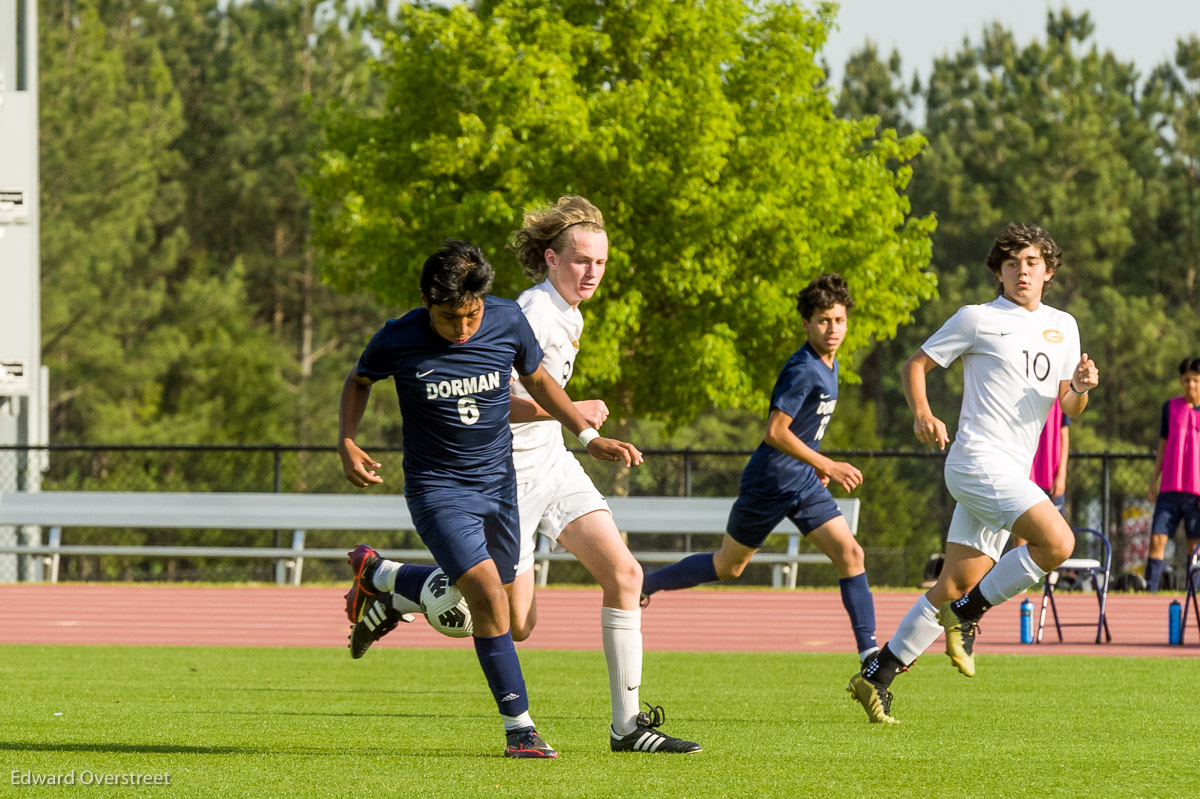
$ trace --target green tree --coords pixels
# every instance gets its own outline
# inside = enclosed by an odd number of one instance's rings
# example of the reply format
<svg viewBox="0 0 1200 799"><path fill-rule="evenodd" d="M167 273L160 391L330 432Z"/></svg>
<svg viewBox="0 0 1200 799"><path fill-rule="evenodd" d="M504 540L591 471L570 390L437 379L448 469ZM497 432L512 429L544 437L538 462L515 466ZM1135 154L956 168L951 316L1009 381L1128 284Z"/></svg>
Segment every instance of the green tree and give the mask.
<svg viewBox="0 0 1200 799"><path fill-rule="evenodd" d="M921 86L915 76L910 84L905 84L902 72L902 61L898 51L894 49L885 61L881 58L876 45L869 42L848 58L835 109L839 117L853 119L869 116L876 117L883 129L892 129L904 134L913 132L912 118L914 99Z"/></svg>
<svg viewBox="0 0 1200 799"><path fill-rule="evenodd" d="M364 295L338 294L316 279L309 223L309 199L300 184L322 142L320 125L313 110L336 98L365 111L373 102L362 16L343 0L319 5L309 0L293 0L223 3L216 0L174 0L167 4L141 1L132 3L160 43L180 94L187 131L174 145L182 159L189 246L183 256L191 262L241 263L247 286L246 314L251 324L269 332L282 356L278 371L286 383L287 401L282 413L288 440L331 441L337 420L331 411L343 372L384 313Z"/></svg>
<svg viewBox="0 0 1200 799"><path fill-rule="evenodd" d="M278 396L282 396L269 340L246 322L242 272L183 260L189 237L180 222L183 211L182 162L171 145L184 130L179 98L155 40L130 21L122 4L78 0L41 6L41 87L43 359L52 372L52 435L55 440L174 442L278 439Z"/></svg>
<svg viewBox="0 0 1200 799"><path fill-rule="evenodd" d="M1193 309L1200 307L1200 286L1196 277L1200 264L1200 189L1196 186L1200 178L1200 40L1194 35L1178 42L1174 61L1158 66L1149 77L1142 101L1144 112L1158 133L1160 150L1164 161L1164 174L1167 197L1147 248L1146 270L1140 272L1141 283L1148 290L1181 298Z"/></svg>
<svg viewBox="0 0 1200 799"><path fill-rule="evenodd" d="M1136 231L1152 222L1159 198L1144 178L1155 173L1154 137L1135 103L1137 73L1133 66L1095 48L1079 53L1094 30L1089 18L1066 10L1048 15L1046 41L1018 48L1010 32L995 24L985 30L981 42L936 62L925 94L927 119L925 131L931 143L913 187L914 205L937 213L939 220L938 249L934 259L939 268L971 264L980 285L992 282L982 263L992 237L1011 219L1040 222L1053 234L1067 255L1067 267L1058 278L1068 305L1097 286L1111 284L1123 257L1135 243Z"/></svg>
<svg viewBox="0 0 1200 799"><path fill-rule="evenodd" d="M845 65L841 89L838 93L834 112L840 117L849 119L874 117L881 128L911 134L914 130L912 119L915 99L921 88L915 76L910 87L903 81L901 57L894 49L885 62L874 43L869 42L850 56ZM899 385L896 367L908 354L902 350L909 345L901 330L900 339L883 339L869 344L858 360L858 369L863 381L849 390L874 406L872 416L876 421L875 435L884 435L894 425L894 419L906 413L902 403L897 407L895 400Z"/></svg>
<svg viewBox="0 0 1200 799"><path fill-rule="evenodd" d="M425 254L450 235L482 245L499 267L498 292L512 296L524 286L514 262L501 248L526 207L572 191L589 197L605 211L613 245L604 289L584 308L588 326L577 391L603 392L628 420L634 412L682 424L703 408L748 406L762 411L778 367L799 342L794 293L821 270L845 274L860 302L846 356L871 339L889 336L935 285L926 271L932 219L911 217L903 190L922 139L875 131L876 121L835 118L814 55L824 43L830 10L811 14L794 3L760 4L741 2L539 3L511 0L469 10L402 7L395 30L385 32L379 70L389 94L378 115L336 104L326 116L328 143L313 181L316 233L330 281L344 289L368 288L389 304L416 305L416 273Z"/></svg>
<svg viewBox="0 0 1200 799"><path fill-rule="evenodd" d="M1127 361L1118 354L1098 360L1103 382L1092 404L1099 406L1084 417L1083 425L1101 424L1101 439L1120 437L1136 419L1124 411L1153 404L1149 392L1135 388L1157 383L1160 358L1147 357L1147 349L1171 333L1169 316L1160 316L1163 325L1148 331L1135 314L1154 310L1154 300L1138 303L1121 295L1147 295L1139 280L1151 270L1143 252L1146 231L1154 230L1163 200L1157 139L1137 101L1137 73L1132 65L1088 44L1093 32L1089 17L1064 10L1048 14L1045 40L1019 48L1010 32L998 25L987 26L977 44L968 42L961 51L936 61L924 95L928 149L917 161L912 190L914 209L938 216L934 265L945 288L940 299L917 310L914 323L886 351L897 364L962 303L985 301L994 295L995 281L983 262L995 234L1010 220L1031 221L1045 226L1064 250L1065 262L1046 301L1080 316L1084 349L1099 354L1118 342L1140 357ZM954 370L935 373L931 394L957 398L958 378ZM888 431L900 443L912 442L910 417L900 414ZM1120 380L1133 395L1111 406L1106 402ZM896 385L882 404L904 408ZM951 423L958 409L948 408Z"/></svg>
<svg viewBox="0 0 1200 799"><path fill-rule="evenodd" d="M1101 384L1082 419L1087 427L1095 427L1100 448L1120 448L1123 443L1135 444L1141 452L1156 447L1162 401L1178 394L1177 365L1181 359L1195 351L1196 324L1184 316L1169 296L1136 293L1127 286L1102 286L1091 292L1088 300L1076 303L1070 308L1078 321L1087 349L1101 370Z"/></svg>

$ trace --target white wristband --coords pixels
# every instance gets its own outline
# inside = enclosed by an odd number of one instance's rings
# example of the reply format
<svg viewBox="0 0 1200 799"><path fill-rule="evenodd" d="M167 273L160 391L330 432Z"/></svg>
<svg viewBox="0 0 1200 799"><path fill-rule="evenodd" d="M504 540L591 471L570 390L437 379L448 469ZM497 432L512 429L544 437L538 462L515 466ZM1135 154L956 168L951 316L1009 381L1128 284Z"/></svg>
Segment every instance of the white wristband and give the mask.
<svg viewBox="0 0 1200 799"><path fill-rule="evenodd" d="M600 434L594 428L588 427L580 432L577 437L580 442L585 449L594 440L600 437Z"/></svg>

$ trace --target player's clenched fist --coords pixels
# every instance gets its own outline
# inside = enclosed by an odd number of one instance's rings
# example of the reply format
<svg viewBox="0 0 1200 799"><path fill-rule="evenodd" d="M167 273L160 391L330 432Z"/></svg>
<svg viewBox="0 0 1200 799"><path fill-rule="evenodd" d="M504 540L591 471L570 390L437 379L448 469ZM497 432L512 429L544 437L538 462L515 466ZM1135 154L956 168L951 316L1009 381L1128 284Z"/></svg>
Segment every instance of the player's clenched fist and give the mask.
<svg viewBox="0 0 1200 799"><path fill-rule="evenodd" d="M860 470L846 462L831 462L829 466L823 473L824 480L823 484L827 485L829 482L833 482L849 493L863 483L863 476Z"/></svg>
<svg viewBox="0 0 1200 799"><path fill-rule="evenodd" d="M603 400L587 400L574 402L575 407L588 423L592 427L596 429L600 428L609 416L609 411L606 404Z"/></svg>
<svg viewBox="0 0 1200 799"><path fill-rule="evenodd" d="M1098 371L1094 362L1086 353L1082 353L1080 360L1075 369L1071 381L1071 387L1079 394L1085 393L1098 385Z"/></svg>

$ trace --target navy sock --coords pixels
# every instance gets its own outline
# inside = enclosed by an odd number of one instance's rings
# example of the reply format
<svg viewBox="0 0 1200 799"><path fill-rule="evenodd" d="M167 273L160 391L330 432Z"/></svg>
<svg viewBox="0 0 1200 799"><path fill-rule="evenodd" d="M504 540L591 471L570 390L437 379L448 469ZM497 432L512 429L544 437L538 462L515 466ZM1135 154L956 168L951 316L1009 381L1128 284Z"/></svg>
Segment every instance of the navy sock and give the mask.
<svg viewBox="0 0 1200 799"><path fill-rule="evenodd" d="M403 564L397 574L395 584L395 593L419 605L421 590L428 577L438 567L410 564Z"/></svg>
<svg viewBox="0 0 1200 799"><path fill-rule="evenodd" d="M992 605L984 598L979 586L977 585L965 595L952 603L953 610L959 618L965 621L977 622Z"/></svg>
<svg viewBox="0 0 1200 799"><path fill-rule="evenodd" d="M675 590L689 588L702 583L711 582L718 580L712 553L699 553L687 557L675 563L645 575L642 591L646 596L662 590Z"/></svg>
<svg viewBox="0 0 1200 799"><path fill-rule="evenodd" d="M1148 558L1145 573L1147 591L1151 593L1157 593L1160 585L1165 563L1163 559L1153 558Z"/></svg>
<svg viewBox="0 0 1200 799"><path fill-rule="evenodd" d="M875 632L875 613L872 595L865 572L854 577L838 579L843 604L849 616L858 651L861 652L878 647Z"/></svg>
<svg viewBox="0 0 1200 799"><path fill-rule="evenodd" d="M528 711L529 705L525 683L510 631L501 635L492 637L474 636L474 644L479 662L496 701L500 714L506 716L518 716Z"/></svg>
<svg viewBox="0 0 1200 799"><path fill-rule="evenodd" d="M901 660L890 650L889 646L885 645L875 657L868 658L862 669L862 676L871 682L885 689L889 688L895 677L900 673L907 670Z"/></svg>

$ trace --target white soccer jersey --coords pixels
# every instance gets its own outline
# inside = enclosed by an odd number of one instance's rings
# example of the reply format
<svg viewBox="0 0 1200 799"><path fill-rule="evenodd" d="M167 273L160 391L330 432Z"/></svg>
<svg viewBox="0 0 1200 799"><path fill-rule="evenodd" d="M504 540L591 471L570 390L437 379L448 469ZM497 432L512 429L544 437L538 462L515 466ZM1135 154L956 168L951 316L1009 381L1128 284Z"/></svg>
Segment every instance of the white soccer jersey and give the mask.
<svg viewBox="0 0 1200 799"><path fill-rule="evenodd" d="M571 308L547 279L522 293L517 300L544 352L542 364L550 375L565 387L571 377L583 327L583 317L577 308ZM528 480L555 460L553 453L565 450L561 425L557 420L512 424L513 442L513 457L518 483ZM513 391L517 396L527 399L532 398L514 376Z"/></svg>
<svg viewBox="0 0 1200 799"><path fill-rule="evenodd" d="M1026 474L1030 470L1046 415L1059 390L1060 380L1070 380L1081 356L1077 323L1071 315L1041 303L1035 311L1027 310L1002 297L986 304L962 306L921 348L937 364L945 368L958 357L963 359L964 387L958 430L946 462L959 464L1003 455Z"/></svg>

